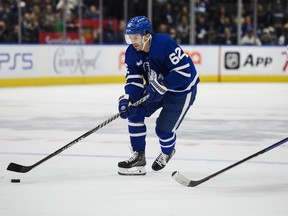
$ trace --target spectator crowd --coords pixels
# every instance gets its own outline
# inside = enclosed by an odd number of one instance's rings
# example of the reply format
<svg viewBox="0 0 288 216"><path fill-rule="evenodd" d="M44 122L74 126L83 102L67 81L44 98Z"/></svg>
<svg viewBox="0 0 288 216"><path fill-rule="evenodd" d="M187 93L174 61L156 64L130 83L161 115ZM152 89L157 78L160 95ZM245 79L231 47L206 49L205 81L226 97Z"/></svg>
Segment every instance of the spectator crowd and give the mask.
<svg viewBox="0 0 288 216"><path fill-rule="evenodd" d="M18 0L0 0L0 43L18 43L19 31L21 34L21 43L39 43L39 34L42 32L55 32L61 33L65 28L67 32L78 32L78 23L74 20L78 20L79 10L83 19L92 20L98 20L101 13L104 19L117 19L116 29L113 22L107 22L103 27L103 43L124 43L125 22L123 19L124 15L120 6L124 7L124 1L120 0L116 1L110 0L103 1L103 9L100 14L99 7L99 0L82 0L82 4L78 6L78 0L23 0L19 7ZM238 21L236 0L195 0L195 5L194 9L196 26L194 30L195 40L195 44L215 44L232 45L237 44L254 45L283 45L288 44L288 0L258 0L257 7L257 27L255 30L253 17L254 11L254 0L242 0L243 6L241 9L241 39L237 42L237 25ZM160 32L167 33L180 44L190 44L190 38L191 29L190 20L190 1L184 0L153 0L153 22L154 32ZM129 4L128 8L129 18L133 16L147 14L147 1L135 0L128 0ZM93 43L99 43L100 33L100 29L92 29ZM19 11L21 11L21 19L19 23ZM64 6L67 1L67 7ZM63 20L65 18L65 26Z"/></svg>

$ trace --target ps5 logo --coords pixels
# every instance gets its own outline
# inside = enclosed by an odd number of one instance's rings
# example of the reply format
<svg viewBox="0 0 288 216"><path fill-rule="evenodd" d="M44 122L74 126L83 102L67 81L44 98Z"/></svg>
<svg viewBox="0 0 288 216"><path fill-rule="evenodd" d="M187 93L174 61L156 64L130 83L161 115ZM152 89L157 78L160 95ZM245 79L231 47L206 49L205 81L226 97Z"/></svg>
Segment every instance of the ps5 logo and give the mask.
<svg viewBox="0 0 288 216"><path fill-rule="evenodd" d="M15 53L1 53L0 51L0 70L6 69L11 70L21 69L25 70L29 70L33 68L33 54L24 52L23 53L19 52Z"/></svg>

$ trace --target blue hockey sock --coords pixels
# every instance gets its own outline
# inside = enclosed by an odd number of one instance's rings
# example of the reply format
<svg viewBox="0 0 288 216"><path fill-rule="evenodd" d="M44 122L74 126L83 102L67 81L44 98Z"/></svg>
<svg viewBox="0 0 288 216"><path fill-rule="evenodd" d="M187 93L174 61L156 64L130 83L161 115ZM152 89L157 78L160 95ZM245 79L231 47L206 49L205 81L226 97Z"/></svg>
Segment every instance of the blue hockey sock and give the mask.
<svg viewBox="0 0 288 216"><path fill-rule="evenodd" d="M171 154L175 146L176 142L176 134L173 132L164 132L159 129L156 126L155 132L156 130L156 133L159 138L160 146L161 146L161 150L163 153L168 155Z"/></svg>
<svg viewBox="0 0 288 216"><path fill-rule="evenodd" d="M146 124L145 126L144 122L133 122L129 121L128 123L128 127L132 149L134 151L145 151L146 143Z"/></svg>

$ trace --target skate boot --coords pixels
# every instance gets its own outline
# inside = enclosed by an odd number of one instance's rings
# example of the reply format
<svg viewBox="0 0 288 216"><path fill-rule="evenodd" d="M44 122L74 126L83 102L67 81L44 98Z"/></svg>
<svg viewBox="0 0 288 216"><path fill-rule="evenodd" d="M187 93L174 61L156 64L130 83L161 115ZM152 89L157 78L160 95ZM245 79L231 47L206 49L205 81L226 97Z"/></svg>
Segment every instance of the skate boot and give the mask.
<svg viewBox="0 0 288 216"><path fill-rule="evenodd" d="M133 156L129 159L128 160L119 162L118 165L119 169L118 174L123 175L144 175L146 174L145 165L146 165L145 152L143 151L138 151L140 152L135 151L134 153L133 151Z"/></svg>
<svg viewBox="0 0 288 216"><path fill-rule="evenodd" d="M175 154L176 150L174 149L171 154L167 155L161 152L160 154L153 163L152 165L152 169L155 171L158 171L164 168L168 162L172 157Z"/></svg>

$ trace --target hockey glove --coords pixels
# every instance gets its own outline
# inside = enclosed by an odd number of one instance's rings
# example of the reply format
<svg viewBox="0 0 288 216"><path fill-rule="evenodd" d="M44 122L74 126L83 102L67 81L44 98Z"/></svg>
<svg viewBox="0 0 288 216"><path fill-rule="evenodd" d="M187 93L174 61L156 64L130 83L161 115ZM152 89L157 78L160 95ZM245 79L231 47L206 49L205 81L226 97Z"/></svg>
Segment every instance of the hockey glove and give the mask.
<svg viewBox="0 0 288 216"><path fill-rule="evenodd" d="M118 109L120 113L120 117L124 119L126 119L130 116L135 114L136 112L136 107L132 106L128 106L132 104L131 103L129 99L129 95L127 94L120 96L119 100Z"/></svg>
<svg viewBox="0 0 288 216"><path fill-rule="evenodd" d="M149 104L150 103L157 102L161 101L163 97L167 90L167 89L164 85L159 83L157 80L152 80L147 86L144 92L144 96L145 95L149 94L149 97L146 102L143 103Z"/></svg>

